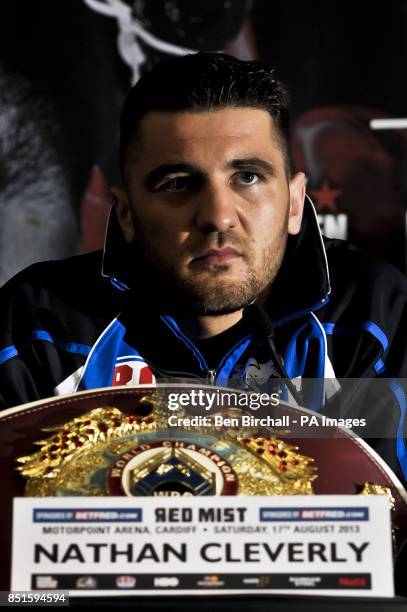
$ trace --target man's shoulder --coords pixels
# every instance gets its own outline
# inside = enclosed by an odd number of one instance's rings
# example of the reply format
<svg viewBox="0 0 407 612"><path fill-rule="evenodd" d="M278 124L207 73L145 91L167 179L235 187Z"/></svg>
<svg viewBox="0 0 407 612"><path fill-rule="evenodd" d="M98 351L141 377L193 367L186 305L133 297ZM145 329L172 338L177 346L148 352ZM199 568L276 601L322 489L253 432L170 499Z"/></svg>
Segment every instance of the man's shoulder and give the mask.
<svg viewBox="0 0 407 612"><path fill-rule="evenodd" d="M361 290L365 290L369 288L388 291L392 288L398 288L399 292L403 293L407 296L407 279L405 275L393 265L386 261L371 255L361 250L345 240L324 238L324 242L330 275L331 284L333 288L337 287L352 286Z"/></svg>
<svg viewBox="0 0 407 612"><path fill-rule="evenodd" d="M11 300L22 299L26 303L32 303L39 307L46 301L51 310L53 304L64 303L80 310L94 307L99 310L105 305L114 304L119 296L108 279L101 275L103 254L100 250L89 254L77 255L61 260L54 260L35 263L21 271L9 280L0 290L0 301L4 304Z"/></svg>
<svg viewBox="0 0 407 612"><path fill-rule="evenodd" d="M57 285L63 282L73 284L81 282L86 278L89 280L97 279L100 274L102 262L102 251L96 251L91 253L72 256L64 259L43 261L34 263L20 271L8 281L2 288L15 287L30 283L47 286L53 284Z"/></svg>

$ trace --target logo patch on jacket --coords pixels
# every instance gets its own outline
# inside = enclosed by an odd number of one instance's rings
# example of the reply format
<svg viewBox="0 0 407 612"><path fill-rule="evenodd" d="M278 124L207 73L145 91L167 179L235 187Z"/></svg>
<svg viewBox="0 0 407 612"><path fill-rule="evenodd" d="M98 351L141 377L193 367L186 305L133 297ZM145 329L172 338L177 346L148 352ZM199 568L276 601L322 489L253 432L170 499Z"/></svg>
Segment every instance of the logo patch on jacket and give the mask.
<svg viewBox="0 0 407 612"><path fill-rule="evenodd" d="M119 362L115 367L113 375L112 386L127 385L137 385L154 384L156 381L155 377L152 371L146 363L142 361L133 361Z"/></svg>
<svg viewBox="0 0 407 612"><path fill-rule="evenodd" d="M245 366L244 371L244 379L248 384L252 383L256 383L258 385L262 385L268 381L272 377L278 376L278 373L276 369L272 359L266 362L260 362L256 359L254 357L250 357Z"/></svg>

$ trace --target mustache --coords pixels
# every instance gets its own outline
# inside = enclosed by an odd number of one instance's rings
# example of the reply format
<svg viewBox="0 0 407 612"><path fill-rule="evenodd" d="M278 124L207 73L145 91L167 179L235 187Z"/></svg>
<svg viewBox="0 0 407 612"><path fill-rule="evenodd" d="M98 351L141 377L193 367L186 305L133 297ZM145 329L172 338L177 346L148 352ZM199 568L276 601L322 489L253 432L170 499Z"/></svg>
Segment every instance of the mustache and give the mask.
<svg viewBox="0 0 407 612"><path fill-rule="evenodd" d="M226 248L230 248L236 251L240 256L245 257L248 252L247 244L241 239L240 239L230 232L226 233L218 233L207 238L199 242L199 244L185 242L183 251L189 255L193 259L201 257L209 251L213 250L218 251Z"/></svg>

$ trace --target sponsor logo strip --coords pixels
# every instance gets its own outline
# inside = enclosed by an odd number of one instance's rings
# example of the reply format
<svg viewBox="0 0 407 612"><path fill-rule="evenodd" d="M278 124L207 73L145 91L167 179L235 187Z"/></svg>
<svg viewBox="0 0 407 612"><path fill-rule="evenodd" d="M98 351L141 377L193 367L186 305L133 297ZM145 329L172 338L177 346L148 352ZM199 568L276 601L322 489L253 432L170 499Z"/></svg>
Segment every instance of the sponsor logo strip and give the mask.
<svg viewBox="0 0 407 612"><path fill-rule="evenodd" d="M33 509L33 523L63 523L67 522L71 523L118 522L142 522L142 508L123 509L109 508L104 509L82 508L77 509Z"/></svg>
<svg viewBox="0 0 407 612"><path fill-rule="evenodd" d="M31 586L33 590L41 588L51 589L78 590L88 589L113 590L133 589L137 590L188 590L199 589L203 590L214 589L225 590L229 589L242 590L264 589L269 590L285 589L286 590L307 589L314 591L329 589L334 590L371 590L371 574L365 573L308 573L304 574L280 573L271 574L219 574L215 575L203 574L179 574L167 575L142 574L132 575L106 574L83 575L77 574L65 574L41 575L35 574L31 576Z"/></svg>
<svg viewBox="0 0 407 612"><path fill-rule="evenodd" d="M336 521L369 521L369 509L366 507L355 508L345 507L331 508L333 507L307 507L305 508L260 508L260 521L267 521L271 522L284 521L325 521L329 522Z"/></svg>

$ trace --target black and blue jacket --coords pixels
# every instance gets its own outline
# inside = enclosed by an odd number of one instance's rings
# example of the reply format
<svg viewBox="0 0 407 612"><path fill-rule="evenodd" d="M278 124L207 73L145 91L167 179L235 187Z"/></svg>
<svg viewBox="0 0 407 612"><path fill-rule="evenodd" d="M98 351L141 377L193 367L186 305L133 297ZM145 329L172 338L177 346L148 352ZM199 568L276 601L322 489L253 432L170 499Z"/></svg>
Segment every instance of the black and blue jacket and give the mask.
<svg viewBox="0 0 407 612"><path fill-rule="evenodd" d="M177 374L182 377L209 378L218 386L227 386L231 381L260 373L264 381L271 369L258 358L259 348L249 332L242 331L242 335L225 353L214 370L209 368L203 355L170 313L162 312L154 296L154 279L145 279L142 270L133 270L130 277L126 265L129 255L113 213L109 226L105 250L63 260L34 264L11 279L0 291L0 406L5 408L58 394L114 385L153 384L156 378L167 378ZM389 264L375 260L343 241L322 238L313 205L307 201L300 235L289 237L284 259L265 308L275 328L275 342L289 377L319 381L305 397L307 408L322 410L326 401L326 382L351 378L356 380L381 377L386 379L386 395L379 407L363 405L366 410L380 410L380 416L394 425L394 440L376 440L375 447L402 480L407 480L406 417L407 405L400 378L407 378L407 282L404 276Z"/></svg>

